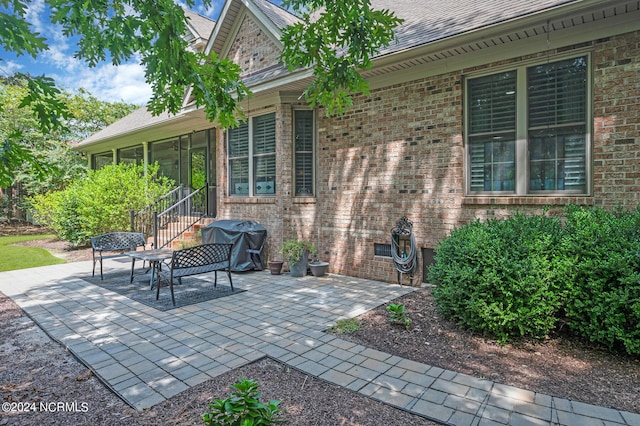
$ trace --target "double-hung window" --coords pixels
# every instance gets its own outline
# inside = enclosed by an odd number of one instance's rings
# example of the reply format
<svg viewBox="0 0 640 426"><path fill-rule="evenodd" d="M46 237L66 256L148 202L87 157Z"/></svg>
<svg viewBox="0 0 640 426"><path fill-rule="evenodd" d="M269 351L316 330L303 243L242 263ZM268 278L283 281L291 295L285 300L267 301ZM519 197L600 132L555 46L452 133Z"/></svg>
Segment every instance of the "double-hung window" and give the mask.
<svg viewBox="0 0 640 426"><path fill-rule="evenodd" d="M276 187L276 149L275 112L254 117L227 132L229 171L229 194L244 196L262 196L275 195Z"/></svg>
<svg viewBox="0 0 640 426"><path fill-rule="evenodd" d="M314 131L314 112L309 110L294 110L294 148L295 152L294 177L295 196L314 196Z"/></svg>
<svg viewBox="0 0 640 426"><path fill-rule="evenodd" d="M586 56L569 59L506 71L487 76L472 78L467 81L467 193L493 193L543 195L551 193L587 194L589 141L588 120L588 61Z"/></svg>

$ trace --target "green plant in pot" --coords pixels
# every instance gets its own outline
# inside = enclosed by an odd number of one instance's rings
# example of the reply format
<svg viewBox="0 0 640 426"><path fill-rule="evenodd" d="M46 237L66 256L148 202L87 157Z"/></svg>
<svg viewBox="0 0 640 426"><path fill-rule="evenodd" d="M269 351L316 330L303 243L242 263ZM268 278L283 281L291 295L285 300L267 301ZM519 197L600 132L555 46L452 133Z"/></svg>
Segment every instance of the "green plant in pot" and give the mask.
<svg viewBox="0 0 640 426"><path fill-rule="evenodd" d="M309 254L315 254L316 250L310 242L303 240L292 239L284 242L279 251L287 261L289 264L291 276L298 277L305 276L307 271Z"/></svg>

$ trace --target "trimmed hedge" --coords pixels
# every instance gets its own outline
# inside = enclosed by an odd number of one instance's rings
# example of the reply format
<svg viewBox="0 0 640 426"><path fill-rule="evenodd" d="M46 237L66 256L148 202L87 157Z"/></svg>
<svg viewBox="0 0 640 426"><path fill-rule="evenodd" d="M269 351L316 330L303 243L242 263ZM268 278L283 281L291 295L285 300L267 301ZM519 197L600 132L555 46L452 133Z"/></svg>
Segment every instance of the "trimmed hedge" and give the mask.
<svg viewBox="0 0 640 426"><path fill-rule="evenodd" d="M435 263L431 266L428 277L430 282L437 285L433 292L439 311L446 317L469 329L496 337L501 343L517 337L543 338L555 329L560 321L566 322L575 334L604 345L613 350L623 349L630 354L640 354L640 220L638 211L610 211L602 209L568 206L564 217L532 216L517 214L506 220L476 221L455 230L436 247Z"/></svg>
<svg viewBox="0 0 640 426"><path fill-rule="evenodd" d="M624 348L628 354L640 354L640 212L619 210L611 211L600 209L585 209L572 206L567 209L566 215L567 219L565 236L576 275L576 280L565 306L567 322L574 333L604 345L611 349Z"/></svg>

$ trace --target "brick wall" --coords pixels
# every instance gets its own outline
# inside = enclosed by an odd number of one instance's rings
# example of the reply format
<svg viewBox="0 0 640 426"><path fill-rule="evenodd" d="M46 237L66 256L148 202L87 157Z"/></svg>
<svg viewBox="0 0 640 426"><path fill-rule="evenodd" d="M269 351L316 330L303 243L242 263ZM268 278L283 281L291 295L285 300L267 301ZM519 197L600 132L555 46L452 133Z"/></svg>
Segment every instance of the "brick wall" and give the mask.
<svg viewBox="0 0 640 426"><path fill-rule="evenodd" d="M593 152L594 200L596 204L609 206L622 205L634 208L640 200L640 31L609 39L594 42L594 65L593 69L594 89L594 148Z"/></svg>
<svg viewBox="0 0 640 426"><path fill-rule="evenodd" d="M278 63L278 58L281 52L276 45L249 16L245 16L241 24L238 32L231 46L227 57L241 67L243 75L251 74Z"/></svg>
<svg viewBox="0 0 640 426"><path fill-rule="evenodd" d="M552 214L558 212L568 203L593 205L634 207L638 204L640 181L640 85L640 32L587 43L592 53L594 130L593 143L593 195L588 197L464 197L463 97L462 74L470 70L460 70L437 76L373 90L369 96L356 96L353 108L342 117L325 119L321 110L318 114L317 197L309 199L292 198L292 151L291 135L292 105L275 105L278 121L278 136L282 143L278 148L278 196L274 199L231 200L222 198L222 217L242 215L259 220L270 232L269 254L273 257L283 239L300 236L310 239L319 249L322 259L330 262L330 272L395 282L396 276L391 259L374 257L374 243L389 243L391 230L400 217L406 215L414 224L414 230L419 248L432 248L455 227L478 218L504 217L515 211L541 213L550 205ZM222 171L227 167L222 160L217 170ZM218 158L225 158L223 149Z"/></svg>

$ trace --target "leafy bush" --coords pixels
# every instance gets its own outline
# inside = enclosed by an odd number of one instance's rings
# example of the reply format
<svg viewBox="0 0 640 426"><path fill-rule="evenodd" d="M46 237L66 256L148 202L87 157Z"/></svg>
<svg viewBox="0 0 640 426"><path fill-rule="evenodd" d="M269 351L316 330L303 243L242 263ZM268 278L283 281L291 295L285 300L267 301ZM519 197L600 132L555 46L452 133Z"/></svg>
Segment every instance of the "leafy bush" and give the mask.
<svg viewBox="0 0 640 426"><path fill-rule="evenodd" d="M569 326L574 333L612 349L624 348L629 354L640 354L640 212L619 210L609 211L599 208L587 209L570 206L566 213L566 231L568 253L574 257L573 265L576 275L576 283L573 287L566 308L566 315Z"/></svg>
<svg viewBox="0 0 640 426"><path fill-rule="evenodd" d="M541 338L548 334L556 325L556 314L563 304L570 279L570 263L561 257L558 248L561 244L562 230L559 219L545 216L526 217L518 214L508 220L490 220L485 223L477 221L455 230L437 246L435 261L429 272L429 281L438 285L434 289L433 294L440 311L445 317L452 319L467 328L495 336L502 342L514 336L530 336Z"/></svg>
<svg viewBox="0 0 640 426"><path fill-rule="evenodd" d="M266 404L260 402L261 394L258 390L259 386L257 382L250 380L241 378L233 386L234 390L228 398L222 400L218 399L209 404L210 411L204 414L203 418L205 425L212 426L247 426L270 425L273 423L283 422L275 417L282 411L278 407L280 400L273 400Z"/></svg>
<svg viewBox="0 0 640 426"><path fill-rule="evenodd" d="M429 270L429 280L436 285L433 292L439 311L446 317L456 321L463 327L495 336L502 342L517 336L541 338L554 329L559 321L566 321L573 333L614 350L622 348L630 354L640 354L640 211L613 210L568 206L564 218L516 215L506 220L476 221L453 231L436 249L435 263Z"/></svg>
<svg viewBox="0 0 640 426"><path fill-rule="evenodd" d="M90 237L107 232L128 230L130 226L130 210L139 210L170 190L173 184L169 179L157 176L158 165L149 166L145 175L143 166L120 164L118 165L109 165L97 171L90 171L87 177L74 182L64 190L35 196L31 199L35 220L53 229L60 238L75 244L87 243Z"/></svg>

